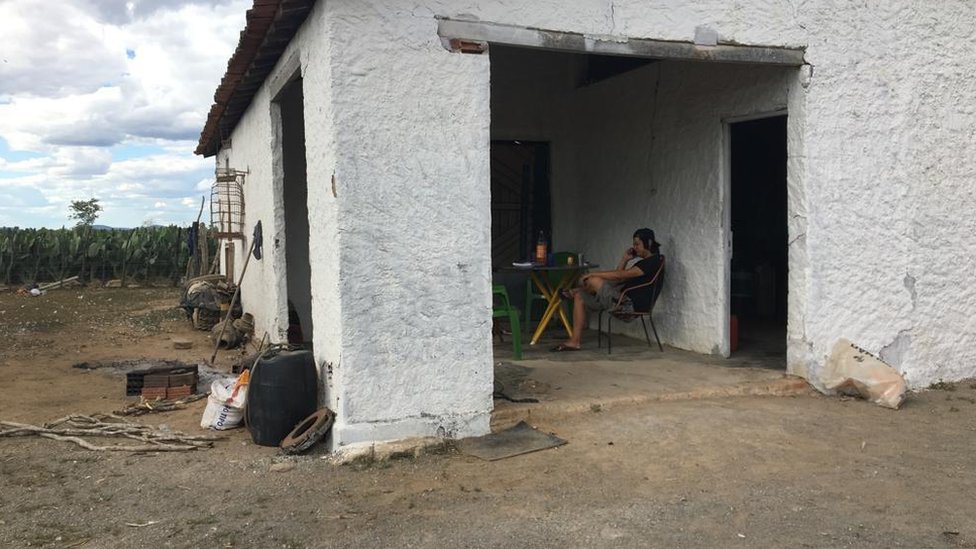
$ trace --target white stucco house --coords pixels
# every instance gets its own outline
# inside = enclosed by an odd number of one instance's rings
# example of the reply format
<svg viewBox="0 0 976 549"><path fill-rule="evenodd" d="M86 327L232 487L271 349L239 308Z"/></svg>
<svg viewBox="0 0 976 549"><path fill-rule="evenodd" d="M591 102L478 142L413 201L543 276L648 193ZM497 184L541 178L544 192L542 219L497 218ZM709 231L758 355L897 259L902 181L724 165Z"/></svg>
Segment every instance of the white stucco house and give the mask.
<svg viewBox="0 0 976 549"><path fill-rule="evenodd" d="M668 259L668 281L655 315L662 339L672 347L723 356L731 353L730 324L738 296L747 296L749 308L780 312L786 369L815 384L834 341L847 337L901 371L913 388L976 375L976 77L976 6L963 0L862 3L821 0L608 0L538 1L256 0L195 152L215 158L217 170L243 172L243 237L225 240L227 264L239 275L254 223L264 224L264 258L251 261L243 283L242 301L262 332L281 342L287 337L290 301L320 367L325 404L337 412L333 446L427 435L456 437L487 433L492 405L491 287L494 267L523 253L523 243L545 229L555 248L583 251L591 261L612 265L637 226L653 227ZM514 200L524 215L502 228L501 182L496 188L495 163L525 152L526 143L534 146L510 180L533 187ZM744 244L758 260L740 270L733 259L739 233L754 235ZM748 186L767 173L782 173L778 189ZM767 304L748 295L775 287ZM519 233L506 245L503 228Z"/></svg>

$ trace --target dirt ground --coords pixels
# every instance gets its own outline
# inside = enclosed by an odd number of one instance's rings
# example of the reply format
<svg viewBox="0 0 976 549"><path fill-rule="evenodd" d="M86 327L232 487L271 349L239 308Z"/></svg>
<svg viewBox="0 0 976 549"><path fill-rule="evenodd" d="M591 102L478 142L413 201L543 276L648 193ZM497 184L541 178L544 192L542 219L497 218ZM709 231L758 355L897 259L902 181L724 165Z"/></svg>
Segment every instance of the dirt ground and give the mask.
<svg viewBox="0 0 976 549"><path fill-rule="evenodd" d="M32 437L0 437L0 547L841 547L976 547L976 383L965 382L915 394L900 411L885 410L862 401L816 396L718 398L600 408L556 418L535 426L569 440L566 446L490 463L469 457L448 445L422 455L335 465L320 452L298 458L281 458L274 449L253 446L244 430L232 431L212 449L186 453L129 453L89 451L68 443ZM112 412L124 404L122 377L71 367L76 362L151 357L199 362L210 355L206 333L192 331L173 308L178 294L172 289L55 290L38 299L0 293L0 420L41 423L72 413ZM142 416L137 421L198 434L202 400L181 411ZM193 339L193 350L172 350L174 336ZM291 470L271 472L275 463L288 463ZM225 369L234 356L224 352L220 362Z"/></svg>

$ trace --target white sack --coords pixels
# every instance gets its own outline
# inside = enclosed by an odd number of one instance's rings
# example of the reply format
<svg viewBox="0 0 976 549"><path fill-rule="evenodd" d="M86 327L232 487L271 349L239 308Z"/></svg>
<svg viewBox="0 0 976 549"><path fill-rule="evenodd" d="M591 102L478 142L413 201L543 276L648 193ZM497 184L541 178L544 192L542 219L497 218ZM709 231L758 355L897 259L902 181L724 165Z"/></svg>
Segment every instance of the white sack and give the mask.
<svg viewBox="0 0 976 549"><path fill-rule="evenodd" d="M201 420L201 427L222 430L235 428L242 423L246 404L248 377L246 372L239 377L214 380L211 386L211 392Z"/></svg>
<svg viewBox="0 0 976 549"><path fill-rule="evenodd" d="M896 409L901 405L906 396L907 386L905 380L899 372L879 359L854 345L843 337L836 342L827 361L822 378L825 388L830 391L862 397L881 406Z"/></svg>

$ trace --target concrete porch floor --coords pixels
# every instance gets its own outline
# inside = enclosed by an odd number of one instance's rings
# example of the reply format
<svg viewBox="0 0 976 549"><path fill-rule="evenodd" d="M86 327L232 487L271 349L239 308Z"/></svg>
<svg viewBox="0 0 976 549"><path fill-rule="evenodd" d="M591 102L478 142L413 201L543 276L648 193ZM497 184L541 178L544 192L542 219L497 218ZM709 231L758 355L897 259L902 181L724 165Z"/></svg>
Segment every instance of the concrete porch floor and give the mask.
<svg viewBox="0 0 976 549"><path fill-rule="evenodd" d="M584 333L584 348L579 351L555 353L549 349L564 339L562 334L550 330L536 346L523 345L523 359L515 362L509 335L502 344L495 337L495 394L492 427L503 427L520 420L549 421L569 414L593 412L654 401L690 400L748 395L784 396L804 393L813 390L803 379L785 374L785 355L759 345L751 352L746 349L730 358L699 354L667 347L661 353L656 344L649 348L646 341L619 335L613 336L613 354L607 355L605 336L602 348L598 348L595 330ZM539 402L523 402L532 398Z"/></svg>

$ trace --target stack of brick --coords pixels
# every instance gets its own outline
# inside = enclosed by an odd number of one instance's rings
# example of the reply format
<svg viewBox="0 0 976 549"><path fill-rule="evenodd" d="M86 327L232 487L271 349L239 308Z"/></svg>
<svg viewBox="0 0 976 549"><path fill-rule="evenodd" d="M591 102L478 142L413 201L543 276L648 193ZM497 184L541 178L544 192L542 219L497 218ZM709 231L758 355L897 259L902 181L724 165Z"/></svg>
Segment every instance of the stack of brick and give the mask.
<svg viewBox="0 0 976 549"><path fill-rule="evenodd" d="M185 397L195 393L197 381L197 372L190 372L186 373L178 374L157 373L144 375L141 394L144 399L151 400L159 398L164 399L176 399Z"/></svg>

